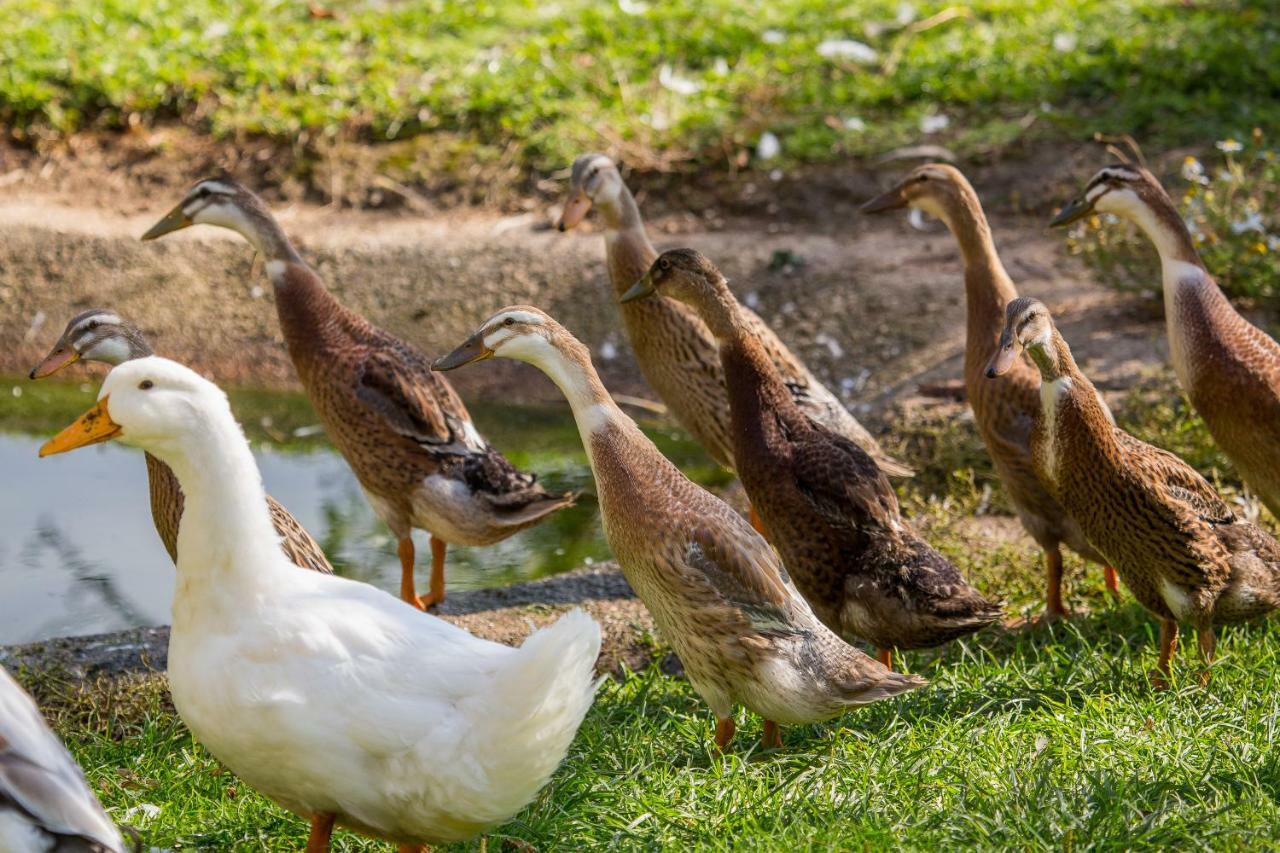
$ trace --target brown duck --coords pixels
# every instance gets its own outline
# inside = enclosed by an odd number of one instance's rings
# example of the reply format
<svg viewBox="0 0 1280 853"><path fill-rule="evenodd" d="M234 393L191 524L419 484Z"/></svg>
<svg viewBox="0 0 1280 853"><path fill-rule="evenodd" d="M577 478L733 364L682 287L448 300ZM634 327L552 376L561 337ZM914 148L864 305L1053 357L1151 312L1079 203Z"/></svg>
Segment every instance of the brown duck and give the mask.
<svg viewBox="0 0 1280 853"><path fill-rule="evenodd" d="M493 314L466 342L435 364L444 371L495 355L532 363L548 375L565 394L575 417L597 485L604 532L626 578L680 658L692 685L717 715L716 744L726 748L734 733L733 706L741 703L765 718L764 745L780 746L779 723L798 724L831 718L850 708L896 695L926 683L921 678L894 674L836 636L819 621L791 583L776 552L744 519L719 499L686 478L614 403L592 366L587 349L558 323L536 308L516 305Z"/></svg>
<svg viewBox="0 0 1280 853"><path fill-rule="evenodd" d="M670 299L659 298L620 305L621 318L642 374L682 426L721 464L734 468L728 399L714 337L690 309ZM607 265L611 282L619 296L646 273L658 254L647 236L636 201L626 186L615 164L603 154L586 154L573 163L570 194L559 223L561 232L577 225L594 205L604 220ZM857 444L875 458L881 469L893 476L909 476L911 469L887 455L870 434L782 342L755 313L743 307L743 317L782 376L797 404L811 417Z"/></svg>
<svg viewBox="0 0 1280 853"><path fill-rule="evenodd" d="M1080 371L1044 304L1025 297L1010 302L999 348L987 372L998 377L1026 351L1040 372L1042 407L1032 435L1033 457L1042 480L1085 532L1092 544L1109 559L1139 602L1161 620L1159 664L1154 683L1164 686L1176 647L1179 621L1198 628L1200 653L1206 666L1212 662L1215 648L1214 624L1243 621L1268 613L1280 605L1280 544L1255 524L1237 517L1198 473L1175 455L1141 442L1116 427L1093 385Z"/></svg>
<svg viewBox="0 0 1280 853"><path fill-rule="evenodd" d="M152 355L153 351L138 328L109 309L90 309L77 315L70 320L61 336L47 355L30 373L30 379L41 379L52 375L76 361L97 362L113 365ZM146 458L152 515L155 528L172 560L177 563L177 542L184 503L184 497L176 477L168 466L148 453ZM281 539L281 547L290 560L300 567L331 574L333 569L320 546L289 511L268 494L267 501L273 523Z"/></svg>
<svg viewBox="0 0 1280 853"><path fill-rule="evenodd" d="M944 221L958 243L963 260L967 319L963 379L975 422L1010 501L1026 531L1044 551L1047 571L1046 618L1052 620L1068 614L1062 599L1063 560L1060 546L1065 545L1088 561L1105 564L1105 559L1091 546L1077 522L1059 505L1037 477L1031 453L1031 428L1040 406L1038 371L1028 357L1016 359L1005 374L993 382L983 374L997 347L1005 320L1004 306L1018 294L998 255L984 211L973 187L959 170L944 164L927 164L911 171L897 186L863 205L864 212L876 213L908 207L920 209ZM1105 566L1105 584L1112 593L1119 593L1115 570Z"/></svg>
<svg viewBox="0 0 1280 853"><path fill-rule="evenodd" d="M1067 225L1095 212L1111 213L1134 222L1154 244L1160 256L1167 331L1172 362L1180 383L1214 438L1238 470L1243 480L1256 492L1275 517L1280 518L1280 344L1242 317L1227 299L1201 259L1186 224L1156 178L1145 169L1117 164L1100 170L1088 184L1083 194L1054 217L1053 225Z"/></svg>
<svg viewBox="0 0 1280 853"><path fill-rule="evenodd" d="M927 544L901 516L895 492L872 458L852 441L809 418L798 405L747 322L725 278L709 260L692 249L674 249L661 254L647 274L622 297L625 302L656 295L672 298L693 308L717 340L729 397L736 469L751 502L795 584L823 623L847 640L865 639L880 648L880 661L889 667L891 650L935 646L977 630L1001 617L1001 610L969 585L957 568Z"/></svg>
<svg viewBox="0 0 1280 853"><path fill-rule="evenodd" d="M398 539L402 570L401 597L425 609L445 599L444 561L447 544L490 545L535 524L574 502L573 494L549 494L531 474L521 472L481 437L458 395L446 380L430 370L429 359L413 346L376 327L340 304L301 257L260 199L230 179L220 178L198 182L173 210L142 237L146 241L194 224L212 224L238 231L263 257L274 288L278 316L291 360L328 435L353 470L375 510ZM430 593L426 598L417 597L414 584L414 526L430 531L433 557Z"/></svg>

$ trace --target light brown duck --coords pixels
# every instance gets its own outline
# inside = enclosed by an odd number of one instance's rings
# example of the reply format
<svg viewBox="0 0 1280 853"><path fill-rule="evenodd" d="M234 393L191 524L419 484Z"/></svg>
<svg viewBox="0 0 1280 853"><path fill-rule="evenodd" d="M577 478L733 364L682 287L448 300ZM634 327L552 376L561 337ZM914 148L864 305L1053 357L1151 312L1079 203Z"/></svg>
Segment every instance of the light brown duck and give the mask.
<svg viewBox="0 0 1280 853"><path fill-rule="evenodd" d="M1101 169L1088 184L1083 194L1059 213L1051 224L1064 226L1095 212L1111 213L1134 222L1154 244L1160 256L1167 331L1171 358L1178 380L1215 440L1274 516L1280 519L1280 344L1239 315L1206 269L1183 219L1157 179L1143 168L1118 165Z"/></svg>
<svg viewBox="0 0 1280 853"><path fill-rule="evenodd" d="M969 584L954 565L926 543L900 514L897 496L873 459L853 442L809 418L795 402L771 360L743 318L741 308L718 269L701 254L688 248L665 251L641 280L623 296L623 301L664 295L692 307L717 339L730 403L736 469L752 505L795 584L823 623L848 641L866 640L880 648L880 662L890 666L891 650L936 646L977 630L1000 618L1002 611Z"/></svg>
<svg viewBox="0 0 1280 853"><path fill-rule="evenodd" d="M239 232L263 257L274 288L278 316L291 360L329 437L351 467L374 508L399 541L398 551L402 567L401 597L422 608L429 607L445 599L444 564L447 544L488 546L537 523L573 502L573 494L549 494L531 474L521 472L482 438L450 383L430 370L429 359L416 348L373 325L339 303L299 254L260 199L228 178L200 181L166 217L142 237L149 240L194 224L213 224ZM411 532L415 526L430 532L433 557L430 592L425 599L416 595L414 580L415 553Z"/></svg>
<svg viewBox="0 0 1280 853"><path fill-rule="evenodd" d="M31 380L49 377L76 361L97 362L113 365L152 355L153 350L138 328L111 310L91 309L74 316L47 355L30 373ZM172 560L177 563L177 541L184 504L184 497L176 477L168 466L148 453L145 458L147 468L151 509L155 528ZM333 570L321 547L289 511L268 494L267 502L275 529L280 536L282 548L291 561L300 567L331 574Z"/></svg>
<svg viewBox="0 0 1280 853"><path fill-rule="evenodd" d="M1039 481L1031 455L1031 427L1040 406L1038 372L1028 357L1020 357L995 382L984 378L984 372L997 347L1004 324L1004 306L1019 295L999 257L982 205L972 186L960 171L946 164L929 164L916 168L890 190L863 205L864 212L877 213L911 206L943 220L957 241L963 261L966 298L966 340L964 356L964 383L976 424L1002 484L1025 530L1044 551L1047 571L1046 618L1055 619L1067 614L1062 597L1063 562L1061 548L1064 544L1086 560L1105 565L1105 560L1088 542L1082 530ZM1115 571L1105 567L1106 586L1113 593L1119 593Z"/></svg>
<svg viewBox="0 0 1280 853"><path fill-rule="evenodd" d="M1161 687L1170 672L1180 622L1189 622L1198 629L1201 656L1206 666L1213 661L1215 645L1214 625L1246 620L1268 613L1280 605L1280 544L1255 524L1236 516L1207 481L1177 456L1142 442L1116 427L1093 385L1081 372L1043 303L1024 297L1010 303L1000 344L988 370L995 377L1010 367L1024 350L1031 356L1040 374L1042 406L1032 436L1033 455L1040 477L1085 532L1091 543L1110 560L1138 601L1161 620L1160 655L1155 682Z"/></svg>
<svg viewBox="0 0 1280 853"><path fill-rule="evenodd" d="M592 366L587 348L549 316L532 307L514 306L494 314L462 345L436 363L437 369L451 369L495 355L529 362L547 374L568 398L596 481L605 535L630 585L653 615L662 634L680 657L692 685L717 715L716 743L725 748L734 734L733 706L740 703L766 718L764 743L771 747L781 743L777 724L798 724L830 718L850 708L896 695L925 683L921 678L895 674L839 639L818 620L788 578L774 549L728 505L687 479L613 402Z"/></svg>
<svg viewBox="0 0 1280 853"><path fill-rule="evenodd" d="M642 374L679 422L720 463L732 469L733 459L729 407L714 337L692 311L674 300L660 298L620 305L622 321ZM658 254L649 240L637 204L612 160L601 154L586 154L573 163L570 194L558 226L563 231L576 226L593 206L599 211L605 227L606 258L610 279L619 296L646 273ZM889 456L837 398L804 365L753 311L743 308L744 318L784 379L797 404L812 418L846 437L872 455L883 470L894 476L908 476L911 469Z"/></svg>

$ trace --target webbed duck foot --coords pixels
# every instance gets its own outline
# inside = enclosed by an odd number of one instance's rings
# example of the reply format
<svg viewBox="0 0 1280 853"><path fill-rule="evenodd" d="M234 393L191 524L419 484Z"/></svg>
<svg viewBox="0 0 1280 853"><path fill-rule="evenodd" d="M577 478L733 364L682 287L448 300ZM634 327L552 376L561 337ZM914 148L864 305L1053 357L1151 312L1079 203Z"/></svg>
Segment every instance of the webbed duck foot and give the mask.
<svg viewBox="0 0 1280 853"><path fill-rule="evenodd" d="M1170 679L1170 675L1158 669L1151 669L1148 674L1149 683L1153 690L1160 692L1164 692L1169 690L1171 686Z"/></svg>
<svg viewBox="0 0 1280 853"><path fill-rule="evenodd" d="M765 720L761 740L761 747L764 749L779 749L783 747L783 743L779 724L771 720Z"/></svg>
<svg viewBox="0 0 1280 853"><path fill-rule="evenodd" d="M1108 593L1117 600L1121 598L1121 592L1117 572L1112 566L1104 566L1104 582Z"/></svg>
<svg viewBox="0 0 1280 853"><path fill-rule="evenodd" d="M718 718L715 733L715 742L718 748L723 752L727 751L729 745L732 741L736 730L736 723L732 716L727 717Z"/></svg>

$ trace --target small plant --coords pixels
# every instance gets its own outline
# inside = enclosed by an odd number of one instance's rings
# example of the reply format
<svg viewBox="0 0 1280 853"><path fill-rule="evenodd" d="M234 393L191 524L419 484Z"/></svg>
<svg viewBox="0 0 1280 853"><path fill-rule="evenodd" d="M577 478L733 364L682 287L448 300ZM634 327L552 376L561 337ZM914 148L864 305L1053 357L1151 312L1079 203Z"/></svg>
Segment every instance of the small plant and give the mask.
<svg viewBox="0 0 1280 853"><path fill-rule="evenodd" d="M1275 302L1280 299L1280 155L1260 129L1254 129L1247 143L1228 138L1217 142L1212 160L1186 156L1176 184L1165 186L1174 197L1205 264L1228 295ZM1068 244L1071 251L1082 256L1104 279L1123 289L1158 290L1159 276L1154 250L1136 228L1119 222L1115 216L1105 214L1088 218L1071 230Z"/></svg>

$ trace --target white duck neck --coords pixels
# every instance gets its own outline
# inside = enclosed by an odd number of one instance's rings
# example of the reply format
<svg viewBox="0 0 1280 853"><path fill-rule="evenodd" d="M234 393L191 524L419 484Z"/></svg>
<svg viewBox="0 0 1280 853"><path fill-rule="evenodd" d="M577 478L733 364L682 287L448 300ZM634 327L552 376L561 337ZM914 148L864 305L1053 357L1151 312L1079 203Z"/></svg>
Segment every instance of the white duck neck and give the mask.
<svg viewBox="0 0 1280 853"><path fill-rule="evenodd" d="M596 461L592 458L592 436L604 432L611 426L635 428L633 422L621 411L608 393L591 363L586 347L575 339L570 342L547 343L525 357L527 361L540 369L553 381L566 397L574 416L582 441L594 468Z"/></svg>

